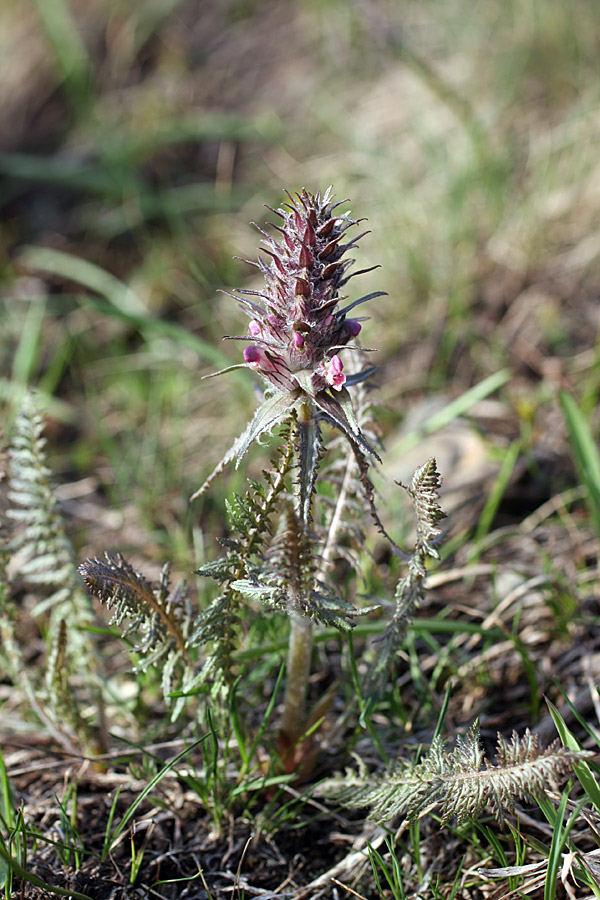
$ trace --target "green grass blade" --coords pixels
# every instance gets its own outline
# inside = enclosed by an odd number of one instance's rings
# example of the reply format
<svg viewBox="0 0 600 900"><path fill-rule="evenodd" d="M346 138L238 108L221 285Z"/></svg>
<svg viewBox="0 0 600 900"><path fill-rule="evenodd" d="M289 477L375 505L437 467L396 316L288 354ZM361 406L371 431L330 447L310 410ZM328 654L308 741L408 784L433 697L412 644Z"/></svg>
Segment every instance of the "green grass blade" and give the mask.
<svg viewBox="0 0 600 900"><path fill-rule="evenodd" d="M600 812L600 787L587 761L583 760L574 765L574 771L587 797L594 806L597 811ZM551 715L556 727L561 741L564 746L576 751L582 749L581 744L568 728L557 708L548 698L546 701Z"/></svg>
<svg viewBox="0 0 600 900"><path fill-rule="evenodd" d="M212 364L223 367L230 364L231 360L211 344L199 338L176 323L149 316L146 307L134 291L106 270L73 255L47 248L31 246L24 250L19 258L20 263L28 269L44 272L76 282L105 299L108 304L102 304L90 297L86 297L83 302L90 305L102 314L121 319L142 331L168 338L197 352L200 358ZM248 390L252 389L248 382Z"/></svg>
<svg viewBox="0 0 600 900"><path fill-rule="evenodd" d="M555 820L553 824L553 833L548 860L548 864L545 884L544 889L544 900L555 900L556 890L556 883L561 860L561 855L564 842L568 833L563 827L563 821L569 794L568 787L562 793L560 802L555 814Z"/></svg>
<svg viewBox="0 0 600 900"><path fill-rule="evenodd" d="M110 852L111 844L111 831L117 804L119 796L123 788L123 785L119 785L115 793L110 809L106 827L101 858L103 860L107 859Z"/></svg>
<svg viewBox="0 0 600 900"><path fill-rule="evenodd" d="M571 394L563 391L559 396L563 413L568 430L578 475L587 492L586 502L596 532L600 537L600 454L597 443L581 409Z"/></svg>
<svg viewBox="0 0 600 900"><path fill-rule="evenodd" d="M177 878L160 880L153 883L149 889L149 895L156 893L154 889L159 886L180 883L186 883L194 881L195 879L203 876L203 869L198 869L200 870L193 875ZM211 896L205 889L204 893L206 894L207 900L211 900Z"/></svg>
<svg viewBox="0 0 600 900"><path fill-rule="evenodd" d="M15 876L47 892L61 896L72 898L75 900L92 900L94 899L85 894L76 891L72 889L66 889L51 885L32 873L28 872L20 863L11 856L0 841L0 858Z"/></svg>
<svg viewBox="0 0 600 900"><path fill-rule="evenodd" d="M479 541L489 532L509 482L520 452L521 444L520 440L514 440L506 452L499 472L481 513L474 537L475 544ZM473 556L469 556L469 563L473 560ZM477 556L477 550L473 555Z"/></svg>
<svg viewBox="0 0 600 900"><path fill-rule="evenodd" d="M269 701L268 705L249 752L249 760L252 760L261 741L265 730L269 722L276 703L286 666L282 664L279 671L278 677ZM244 773L243 768L239 775Z"/></svg>
<svg viewBox="0 0 600 900"><path fill-rule="evenodd" d="M110 837L109 846L109 852L118 838L127 826L139 806L149 795L156 786L165 776L173 768L185 757L205 740L207 736L203 736L184 749L178 754L157 773L140 793L131 805Z"/></svg>
<svg viewBox="0 0 600 900"><path fill-rule="evenodd" d="M13 358L12 372L13 380L20 385L27 385L33 373L41 337L46 307L45 297L35 301L31 301L28 305L18 345Z"/></svg>
<svg viewBox="0 0 600 900"><path fill-rule="evenodd" d="M14 831L16 826L14 801L10 784L2 752L0 748L0 806L2 811L0 814L0 822L8 835ZM10 895L12 887L12 881L10 868L4 859L0 859L0 889L4 890L6 900ZM0 843L4 843L0 835Z"/></svg>
<svg viewBox="0 0 600 900"><path fill-rule="evenodd" d="M168 117L158 121L154 127L141 132L131 129L114 131L109 137L109 141L101 150L108 162L117 162L122 165L139 164L162 148L183 143L207 141L228 141L243 142L250 141L273 142L279 139L282 133L281 122L272 115L253 117L238 114L214 112L190 113ZM212 188L213 199L217 199Z"/></svg>
<svg viewBox="0 0 600 900"><path fill-rule="evenodd" d="M567 843L569 834L576 823L581 809L585 803L585 798L579 802L572 812L566 824L563 826L564 815L569 798L569 785L564 790L556 813L556 817L548 861L548 867L544 892L544 900L555 900L556 894L556 884L559 870L562 865L562 853Z"/></svg>
<svg viewBox="0 0 600 900"><path fill-rule="evenodd" d="M237 690L241 680L241 676L239 676L232 687L228 702L230 721L231 722L241 760L240 775L246 772L248 768L250 759L249 753L246 747L245 735L240 718L237 703Z"/></svg>
<svg viewBox="0 0 600 900"><path fill-rule="evenodd" d="M2 810L1 816L4 827L9 831L15 827L15 808L13 796L2 752L0 748L0 802Z"/></svg>
<svg viewBox="0 0 600 900"><path fill-rule="evenodd" d="M506 631L496 626L486 628L477 623L445 619L441 617L417 619L413 620L408 627L408 633L421 634L430 633L449 634L466 634L477 635L484 639L493 640L506 638ZM263 658L263 654L274 653L280 653L288 646L283 638L282 640L268 644L264 644L257 648L246 649L234 652L235 661L245 662L258 658ZM358 624L352 631L352 637L366 637L384 632L387 622L383 619L378 621ZM341 638L340 632L334 628L322 628L314 635L314 642L318 644ZM177 696L177 692L173 692L173 696Z"/></svg>
<svg viewBox="0 0 600 900"><path fill-rule="evenodd" d="M41 24L55 57L58 70L63 79L67 90L76 108L83 112L86 102L91 99L90 84L90 75L91 65L86 47L80 35L66 0L35 0L35 4Z"/></svg>
<svg viewBox="0 0 600 900"><path fill-rule="evenodd" d="M425 437L438 431L467 412L474 404L484 399L508 382L512 376L512 372L508 369L502 369L486 378L463 393L438 412L432 415L422 428L408 434L395 446L394 451L400 456L421 443Z"/></svg>
<svg viewBox="0 0 600 900"><path fill-rule="evenodd" d="M143 194L145 187L143 182L133 171L125 172L120 170L117 175L97 165L85 164L66 166L63 159L23 153L0 153L0 173L14 180L51 185L112 200L122 204L124 195L133 196Z"/></svg>
<svg viewBox="0 0 600 900"><path fill-rule="evenodd" d="M443 702L442 703L438 717L434 733L434 737L439 737L442 733L452 691L452 684L449 680L446 690Z"/></svg>
<svg viewBox="0 0 600 900"><path fill-rule="evenodd" d="M353 637L350 633L347 637L348 656L352 682L355 694L360 711L360 717L359 721L362 727L367 729L383 761L387 764L390 762L389 757L384 749L377 733L374 728L371 718L372 702L365 703L362 692L358 669L354 652Z"/></svg>
<svg viewBox="0 0 600 900"><path fill-rule="evenodd" d="M393 900L404 900L405 895L402 883L402 877L396 854L393 845L386 839L386 845L389 852L392 865L392 870L389 869L381 853L368 841L367 848L375 879L381 896L384 896L388 891L382 890L381 883L378 875L377 868L380 869L388 885Z"/></svg>
<svg viewBox="0 0 600 900"><path fill-rule="evenodd" d="M229 797L232 799L246 792L255 791L261 791L281 785L289 785L294 779L294 774L272 776L262 776L258 777L239 785L232 790Z"/></svg>
<svg viewBox="0 0 600 900"><path fill-rule="evenodd" d="M70 254L48 248L29 246L23 250L19 260L26 268L45 272L56 276L60 276L80 284L103 297L119 310L126 314L145 317L148 311L145 305L134 291L110 273L94 264Z"/></svg>
<svg viewBox="0 0 600 900"><path fill-rule="evenodd" d="M562 686L556 677L554 680L556 686L559 690L570 709L574 717L579 723L583 729L596 744L600 750L600 733L592 727L590 723L579 711L574 705ZM599 687L597 684L595 688L597 694L599 694Z"/></svg>
<svg viewBox="0 0 600 900"><path fill-rule="evenodd" d="M369 860L371 864L374 879L377 890L380 896L384 897L384 892L379 877L378 868L386 869L385 868L382 857L374 847L367 840L367 849Z"/></svg>

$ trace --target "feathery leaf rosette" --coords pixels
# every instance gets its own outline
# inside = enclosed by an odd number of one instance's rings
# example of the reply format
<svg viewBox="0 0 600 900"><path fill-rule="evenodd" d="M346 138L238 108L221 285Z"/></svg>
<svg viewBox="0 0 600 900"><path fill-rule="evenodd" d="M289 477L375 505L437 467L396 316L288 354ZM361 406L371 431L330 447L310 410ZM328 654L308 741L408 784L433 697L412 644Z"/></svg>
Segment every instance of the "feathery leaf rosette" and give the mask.
<svg viewBox="0 0 600 900"><path fill-rule="evenodd" d="M347 386L368 378L374 368L347 375L339 352L360 349L354 342L362 327L360 321L347 315L355 307L384 293L376 292L364 296L340 309L343 288L354 275L370 270L347 274L354 260L343 256L365 233L344 241L346 231L360 222L335 211L344 201L333 203L331 187L323 195L319 192L313 195L304 189L281 208L273 211L283 223L273 226L281 237L277 240L259 227L270 263L260 257L256 263L246 260L265 276L264 291L241 289L232 294L250 319L247 335L229 339L251 341L244 351L244 362L223 371L244 367L256 370L266 382L265 400L244 432L192 499L200 495L226 463L235 458L238 464L252 441L296 413L299 424L322 418L340 428L358 452L380 458L364 437L356 420Z"/></svg>
<svg viewBox="0 0 600 900"><path fill-rule="evenodd" d="M513 812L515 799L531 800L564 779L578 761L595 755L589 751L573 751L562 746L556 741L546 748L540 747L539 738L527 730L522 737L514 732L509 742L498 734L497 766L491 766L485 758L479 739L479 728L476 722L457 742L456 748L449 753L442 738L435 737L426 757L416 764L406 761L374 782L361 766L357 775L350 773L320 784L318 794L334 799L348 807L372 807L371 818L383 822L402 814L410 823L439 807L442 820L445 824L455 818L459 824L470 817L476 817L489 807L499 823L503 824L505 811Z"/></svg>

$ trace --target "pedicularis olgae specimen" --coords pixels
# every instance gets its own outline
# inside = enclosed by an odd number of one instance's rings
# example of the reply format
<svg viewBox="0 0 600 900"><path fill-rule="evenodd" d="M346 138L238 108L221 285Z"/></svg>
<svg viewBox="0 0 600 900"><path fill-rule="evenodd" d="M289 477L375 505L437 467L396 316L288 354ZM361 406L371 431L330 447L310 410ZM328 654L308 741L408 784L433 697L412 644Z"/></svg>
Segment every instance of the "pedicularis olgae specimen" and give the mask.
<svg viewBox="0 0 600 900"><path fill-rule="evenodd" d="M165 697L179 696L173 714L182 710L185 698L206 690L226 708L228 695L237 677L236 651L245 628L244 617L248 599L287 613L291 624L281 746L284 757L306 729L305 700L310 671L313 621L349 631L354 617L369 610L358 610L344 597L344 586L331 583L330 562L339 555L356 567L364 538L363 519L369 514L385 536L375 505L369 467L376 458L365 381L374 369L361 366L365 353L356 342L362 323L348 313L382 292L371 293L349 302L344 295L353 260L346 255L358 242L347 233L359 223L340 210L330 191L313 195L303 190L275 213L275 238L263 230L265 257L252 264L265 276L263 290L240 290L232 294L249 318L247 334L233 338L244 342L243 361L234 366L256 370L264 382L264 395L249 424L195 496L200 495L229 460L239 461L254 440L276 431L277 450L261 481L252 481L245 496L233 495L228 504L230 527L223 554L197 571L218 583L214 598L206 608L193 612L182 591L169 592L166 577L154 588L121 557L86 561L80 570L93 593L115 610L115 621L130 618L152 638L136 648L148 665L161 659ZM407 490L415 504L418 538L412 565L396 592L396 613L383 634L374 681L383 681L405 633L406 625L421 598L425 556L436 556L435 543L439 536L438 472L430 459ZM334 426L340 432L325 452L322 425Z"/></svg>
<svg viewBox="0 0 600 900"><path fill-rule="evenodd" d="M232 294L249 318L247 335L233 339L249 341L243 352L244 366L256 370L266 383L265 398L248 427L197 494L202 493L217 472L234 456L239 461L252 441L278 425L292 421L296 475L293 513L294 527L287 531L300 537L290 543L290 559L296 558L297 577L287 579L285 607L291 621L291 632L283 732L289 740L296 740L303 726L305 694L309 671L311 643L311 619L343 606L324 591L306 548L313 517L313 499L322 451L320 423L325 420L337 426L349 440L355 456L366 503L379 527L383 530L374 506L372 486L367 474L369 456L380 458L360 427L347 386L364 381L373 370L345 363L351 351L361 350L354 341L361 330L361 322L347 314L366 301L382 295L382 291L368 294L344 306L343 290L355 273L348 273L354 261L345 255L363 235L348 238L348 231L359 223L347 214L337 212L342 203L334 203L331 190L313 195L304 189L280 209L272 211L281 221L273 225L277 238L260 229L269 261L250 262L265 276L264 290L240 290ZM272 602L273 595L265 595L265 589L277 590L264 571L234 582L238 588Z"/></svg>

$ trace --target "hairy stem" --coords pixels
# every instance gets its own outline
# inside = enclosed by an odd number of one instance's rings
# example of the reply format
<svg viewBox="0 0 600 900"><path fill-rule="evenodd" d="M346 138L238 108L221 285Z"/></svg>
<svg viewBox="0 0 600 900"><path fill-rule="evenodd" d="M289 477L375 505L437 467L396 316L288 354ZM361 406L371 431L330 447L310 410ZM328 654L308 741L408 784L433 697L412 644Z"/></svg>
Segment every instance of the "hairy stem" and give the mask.
<svg viewBox="0 0 600 900"><path fill-rule="evenodd" d="M281 732L286 744L291 747L301 735L304 728L306 717L306 700L312 653L312 621L302 614L298 593L299 583L289 585L289 606L290 632L288 652L287 675L282 726ZM302 503L300 497L296 495L296 512L302 528L306 529L312 518L312 493L308 506ZM298 407L298 422L301 427L309 422L314 413L310 403L306 402Z"/></svg>
<svg viewBox="0 0 600 900"><path fill-rule="evenodd" d="M291 745L300 737L305 723L306 713L306 699L311 660L312 644L312 624L311 620L295 612L290 618L291 626L288 653L287 678L282 726L282 733L287 742Z"/></svg>

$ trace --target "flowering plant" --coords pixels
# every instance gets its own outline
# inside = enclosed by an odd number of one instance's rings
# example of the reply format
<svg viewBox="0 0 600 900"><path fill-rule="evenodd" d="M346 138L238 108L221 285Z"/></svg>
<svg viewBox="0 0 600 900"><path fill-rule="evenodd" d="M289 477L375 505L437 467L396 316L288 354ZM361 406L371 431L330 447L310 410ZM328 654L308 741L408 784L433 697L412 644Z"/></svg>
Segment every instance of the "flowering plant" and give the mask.
<svg viewBox="0 0 600 900"><path fill-rule="evenodd" d="M268 260L253 262L265 279L263 290L241 289L232 294L249 318L247 333L230 339L244 341L243 361L222 371L244 367L257 372L264 383L264 395L249 424L196 494L200 495L229 461L239 462L252 442L277 429L277 452L261 481L251 481L245 496L234 495L228 503L229 531L223 555L196 571L219 586L208 607L193 612L184 588L169 589L167 570L155 588L121 557L85 561L80 570L93 593L114 610L116 622L128 617L145 637L138 647L146 665L162 660L164 693L177 716L188 697L205 692L228 703L237 677L236 651L244 630L244 612L249 600L286 613L290 622L286 686L278 749L288 768L296 769L307 757L301 738L309 725L306 710L314 622L348 631L370 609L354 607L331 577L331 563L336 556L344 557L355 567L364 541L363 517L369 514L394 549L398 549L384 529L375 506L370 467L379 458L369 421L366 380L375 368L361 367L363 350L356 342L363 323L349 314L364 302L382 295L379 291L348 301L343 292L354 273L349 271L354 261L345 255L363 235L351 239L346 234L359 222L340 210L330 190L313 194L303 189L277 210L276 239L260 228ZM418 539L404 578L397 584L395 613L382 635L376 664L372 667L370 689L376 692L403 640L407 624L421 600L426 556L435 556L442 514L438 501L439 476L433 459L417 471L408 492L415 505ZM330 446L325 460L322 424L334 425L342 438ZM328 490L318 494L317 485L326 482ZM347 450L341 457L334 449L341 444ZM203 659L199 652L208 645L212 649Z"/></svg>

